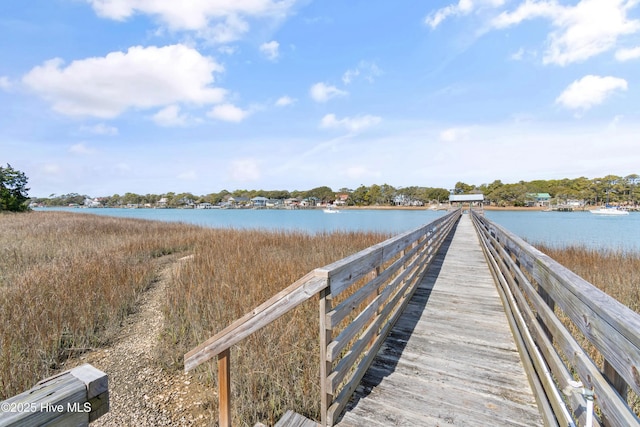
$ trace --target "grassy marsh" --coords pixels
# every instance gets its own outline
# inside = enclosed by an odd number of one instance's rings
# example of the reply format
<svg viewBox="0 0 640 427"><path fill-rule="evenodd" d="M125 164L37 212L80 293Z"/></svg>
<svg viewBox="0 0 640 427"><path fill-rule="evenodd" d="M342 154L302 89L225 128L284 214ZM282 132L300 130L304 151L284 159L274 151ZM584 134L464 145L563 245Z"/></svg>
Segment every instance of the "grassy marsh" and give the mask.
<svg viewBox="0 0 640 427"><path fill-rule="evenodd" d="M211 229L188 225L58 212L33 212L19 215L0 214L0 390L0 400L31 387L37 381L53 373L64 359L84 350L106 345L117 335L124 319L135 309L141 295L157 278L159 258L166 254L193 255L188 262L178 263L168 287L164 309L165 327L158 346L157 362L170 370L181 371L183 354L314 268L328 264L385 239L387 235L376 233L331 233L307 234L302 232ZM319 410L318 365L318 308L313 300L231 349L235 424L253 424L257 421L272 422L290 407L315 418ZM216 378L213 363L204 365L194 373L203 382L214 385Z"/></svg>
<svg viewBox="0 0 640 427"><path fill-rule="evenodd" d="M0 215L0 400L21 392L55 371L65 359L87 349L108 345L118 334L125 318L135 310L142 294L157 279L159 263L165 255L194 256L177 264L167 289L164 308L165 326L158 345L157 363L174 372L182 371L182 358L185 353L311 270L347 256L390 237L379 233L331 233L309 234L300 232L211 229L188 225L60 212L32 212ZM256 422L273 423L287 409L293 409L315 419L319 418L318 351L318 300L312 300L232 348L232 382L234 425L252 425ZM640 253L602 252L580 248L555 248L538 246L546 253L637 312L640 308ZM216 379L215 363L206 363L194 372L196 379L214 387ZM211 416L216 417L217 402L211 401Z"/></svg>

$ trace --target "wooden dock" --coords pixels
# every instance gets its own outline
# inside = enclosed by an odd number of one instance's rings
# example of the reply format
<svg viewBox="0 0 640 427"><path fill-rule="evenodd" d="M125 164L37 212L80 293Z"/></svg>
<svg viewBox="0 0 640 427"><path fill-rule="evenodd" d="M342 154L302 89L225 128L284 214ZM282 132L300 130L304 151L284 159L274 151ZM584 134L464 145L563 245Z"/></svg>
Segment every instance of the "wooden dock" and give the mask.
<svg viewBox="0 0 640 427"><path fill-rule="evenodd" d="M344 426L504 426L539 426L543 424L532 390L526 375L493 278L490 272L473 225L468 215L463 215L453 235L443 245L442 249L420 284L412 299L394 327L352 398L344 415L337 425Z"/></svg>

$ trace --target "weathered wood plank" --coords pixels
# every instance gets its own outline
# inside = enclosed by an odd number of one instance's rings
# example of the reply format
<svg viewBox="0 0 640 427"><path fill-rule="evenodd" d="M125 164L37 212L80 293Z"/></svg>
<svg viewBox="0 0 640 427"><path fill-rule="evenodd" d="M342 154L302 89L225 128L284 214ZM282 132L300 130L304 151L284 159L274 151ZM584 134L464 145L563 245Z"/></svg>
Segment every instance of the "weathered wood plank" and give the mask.
<svg viewBox="0 0 640 427"><path fill-rule="evenodd" d="M367 372L338 425L342 426L385 425L400 425L539 426L542 421L503 310L501 301L469 218L464 214L450 244L449 253L437 256Z"/></svg>
<svg viewBox="0 0 640 427"><path fill-rule="evenodd" d="M108 411L108 382L107 375L90 365L86 364L73 369L43 380L31 389L3 402L3 410L0 414L0 426L49 425L53 426L72 425L87 425L96 418Z"/></svg>
<svg viewBox="0 0 640 427"><path fill-rule="evenodd" d="M319 424L289 409L283 416L275 425L274 427L319 427Z"/></svg>
<svg viewBox="0 0 640 427"><path fill-rule="evenodd" d="M492 224L493 253L499 261L507 266L510 274L506 276L530 330L561 388L567 385L571 377L563 360L568 361L571 370L577 372L587 387L595 390L603 416L616 425L633 425L639 422L638 418L632 413L625 400L604 376L598 367L585 355L585 351L560 322L544 297L548 295L573 321L583 333L607 358L611 357L613 367L622 371L620 378L626 378L633 389L638 387L637 377L632 374L640 362L638 349L632 344L635 340L627 340L629 325L620 328L609 320L617 318L620 311L632 314L627 317L630 325L638 320L638 316L627 308L621 309L620 304L556 262L502 228ZM584 417L584 399L571 395L572 407L579 416ZM545 291L541 296L520 269L528 272ZM600 295L593 299L602 303L597 309L592 300L585 304L583 290L588 290L587 294ZM536 313L535 319L521 295L526 294ZM563 359L557 355L548 335L563 352ZM508 253L516 254L519 269ZM511 274L517 280L517 284L510 278ZM615 314L607 313L613 309ZM621 334L620 329L627 331Z"/></svg>

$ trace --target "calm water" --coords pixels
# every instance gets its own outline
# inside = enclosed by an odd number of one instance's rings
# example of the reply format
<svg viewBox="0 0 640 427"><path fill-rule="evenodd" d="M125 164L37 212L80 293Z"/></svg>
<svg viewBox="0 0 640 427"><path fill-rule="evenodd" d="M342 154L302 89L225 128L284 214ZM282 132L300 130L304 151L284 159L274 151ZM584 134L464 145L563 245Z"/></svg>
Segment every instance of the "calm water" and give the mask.
<svg viewBox="0 0 640 427"><path fill-rule="evenodd" d="M342 210L338 213L328 214L319 209L298 210L262 209L258 210L248 209L136 209L100 208L91 209L77 208L45 208L40 210L63 210L76 213L82 213L188 223L202 226L218 228L265 229L306 231L313 233L323 231L379 231L397 234L430 222L445 214L445 211L409 210Z"/></svg>
<svg viewBox="0 0 640 427"><path fill-rule="evenodd" d="M628 216L606 216L594 215L588 212L544 212L538 211L526 212L504 211L486 211L485 216L495 222L531 243L542 243L560 246L574 245L575 244L604 249L618 249L640 251L640 213L631 212Z"/></svg>
<svg viewBox="0 0 640 427"><path fill-rule="evenodd" d="M72 212L188 223L209 227L224 228L300 230L314 233L321 231L376 231L399 233L427 223L445 214L445 211L411 210L344 210L337 214L327 214L319 210L272 210L228 209L194 210L170 209L64 209ZM486 217L532 243L542 242L548 244L563 246L576 244L605 249L619 249L640 251L640 213L632 213L628 216L612 217L599 216L584 212L556 212L486 211Z"/></svg>

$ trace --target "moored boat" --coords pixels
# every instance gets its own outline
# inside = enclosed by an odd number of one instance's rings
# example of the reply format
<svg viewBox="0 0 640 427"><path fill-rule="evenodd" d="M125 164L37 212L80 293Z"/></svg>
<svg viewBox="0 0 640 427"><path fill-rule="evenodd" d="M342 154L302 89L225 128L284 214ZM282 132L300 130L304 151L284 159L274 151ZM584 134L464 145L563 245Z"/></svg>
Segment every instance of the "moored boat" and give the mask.
<svg viewBox="0 0 640 427"><path fill-rule="evenodd" d="M589 211L593 214L600 215L608 215L613 216L628 215L629 213L628 211L614 207L605 207L607 206L596 209Z"/></svg>

